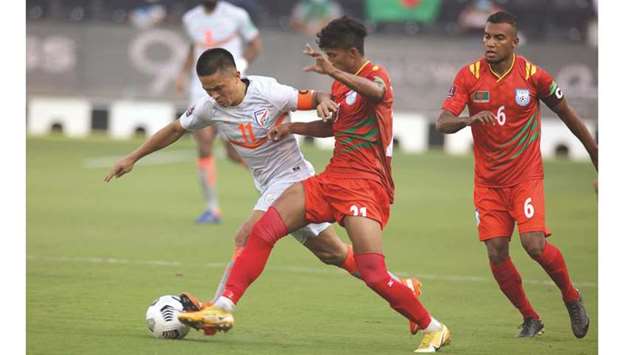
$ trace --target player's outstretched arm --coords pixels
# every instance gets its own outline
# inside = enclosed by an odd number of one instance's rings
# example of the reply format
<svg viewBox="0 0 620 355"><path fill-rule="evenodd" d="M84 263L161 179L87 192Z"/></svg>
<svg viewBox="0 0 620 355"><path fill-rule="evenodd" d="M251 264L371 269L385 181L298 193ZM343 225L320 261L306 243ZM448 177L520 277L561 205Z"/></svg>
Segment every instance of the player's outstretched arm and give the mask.
<svg viewBox="0 0 620 355"><path fill-rule="evenodd" d="M111 181L114 177L118 178L132 170L135 163L144 156L161 149L175 142L185 133L185 129L181 125L179 121L175 120L160 130L152 136L143 144L138 148L117 162L112 168L108 174L104 179L105 183Z"/></svg>
<svg viewBox="0 0 620 355"><path fill-rule="evenodd" d="M314 72L328 75L355 91L361 95L376 101L383 99L386 89L383 83L370 80L338 69L332 65L324 54L315 50L307 43L304 50L304 54L305 54L315 59L315 64L305 67L303 71L310 72Z"/></svg>
<svg viewBox="0 0 620 355"><path fill-rule="evenodd" d="M332 121L316 120L318 121L306 122L287 122L271 128L268 134L269 140L278 141L291 134L296 134L320 138L333 136Z"/></svg>
<svg viewBox="0 0 620 355"><path fill-rule="evenodd" d="M587 151L596 170L598 170L598 146L594 138L572 107L568 104L566 99L560 101L557 105L549 108L555 112L558 116L571 131L581 142Z"/></svg>
<svg viewBox="0 0 620 355"><path fill-rule="evenodd" d="M443 110L436 121L436 129L440 132L446 134L456 133L465 127L476 123L483 124L488 124L495 125L496 120L493 114L488 111L482 111L471 117L457 117L447 110Z"/></svg>

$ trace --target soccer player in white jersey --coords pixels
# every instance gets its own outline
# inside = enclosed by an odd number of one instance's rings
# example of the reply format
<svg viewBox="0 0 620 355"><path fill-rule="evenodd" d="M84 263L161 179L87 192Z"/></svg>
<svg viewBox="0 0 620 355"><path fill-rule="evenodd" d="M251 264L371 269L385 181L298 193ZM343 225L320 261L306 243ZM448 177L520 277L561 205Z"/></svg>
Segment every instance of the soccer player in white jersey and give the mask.
<svg viewBox="0 0 620 355"><path fill-rule="evenodd" d="M216 126L221 135L232 143L251 171L255 184L261 195L248 219L240 228L235 237L235 250L213 299L217 298L228 277L227 273L246 243L249 233L254 225L280 195L291 185L314 175L314 168L304 157L295 138L291 135L277 141L269 140L267 135L270 128L284 121L290 120L289 111L315 109L319 103L330 99L329 94L303 90L299 91L289 86L283 85L272 78L261 76L252 76L242 79L231 53L221 48L206 50L198 59L196 70L204 89L208 93L195 103L178 119L161 129L136 150L117 162L105 178L106 182L130 172L138 160L177 141L186 131L198 129L208 126ZM351 246L344 243L328 223L310 224L291 234L325 263L340 267L359 278L359 273ZM181 295L186 310L195 311L207 305L200 302L190 294L185 293ZM405 284L419 296L421 284L416 278L400 280L391 273L392 278ZM216 329L205 327L203 331L208 335L215 335ZM417 329L416 323L410 323L411 332L415 333ZM324 118L328 112L317 112Z"/></svg>
<svg viewBox="0 0 620 355"><path fill-rule="evenodd" d="M183 17L183 24L190 41L190 45L185 62L176 82L177 92L185 92L187 88L187 80L191 76L189 91L190 102L196 102L204 93L198 78L192 71L195 61L206 49L218 47L227 49L234 57L242 77L247 67L258 55L262 46L259 33L246 11L225 1L205 0L199 5L186 12ZM217 134L216 130L211 126L204 129L194 131L193 135L197 145L198 154L197 165L199 180L203 192L206 208L196 220L197 223L221 223L221 213L216 188L216 167L215 158L212 153L213 142ZM241 162L237 153L229 144L225 142L226 152L231 160Z"/></svg>

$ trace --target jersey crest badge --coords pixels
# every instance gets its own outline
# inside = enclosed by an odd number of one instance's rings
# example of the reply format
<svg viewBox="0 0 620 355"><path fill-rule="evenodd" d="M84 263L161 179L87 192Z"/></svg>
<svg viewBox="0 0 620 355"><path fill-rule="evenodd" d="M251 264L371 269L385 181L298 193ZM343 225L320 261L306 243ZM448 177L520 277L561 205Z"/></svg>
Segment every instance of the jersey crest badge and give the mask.
<svg viewBox="0 0 620 355"><path fill-rule="evenodd" d="M255 123L261 128L265 128L269 115L269 113L268 109L264 108L259 110L258 110L253 113Z"/></svg>
<svg viewBox="0 0 620 355"><path fill-rule="evenodd" d="M345 96L345 102L350 106L354 104L356 100L357 96L357 94L355 91L351 90Z"/></svg>
<svg viewBox="0 0 620 355"><path fill-rule="evenodd" d="M515 100L516 104L523 107L528 105L530 101L530 97L529 90L527 89L516 89L515 92Z"/></svg>
<svg viewBox="0 0 620 355"><path fill-rule="evenodd" d="M474 103L489 103L490 101L490 92L488 91L477 91L472 94L471 98Z"/></svg>

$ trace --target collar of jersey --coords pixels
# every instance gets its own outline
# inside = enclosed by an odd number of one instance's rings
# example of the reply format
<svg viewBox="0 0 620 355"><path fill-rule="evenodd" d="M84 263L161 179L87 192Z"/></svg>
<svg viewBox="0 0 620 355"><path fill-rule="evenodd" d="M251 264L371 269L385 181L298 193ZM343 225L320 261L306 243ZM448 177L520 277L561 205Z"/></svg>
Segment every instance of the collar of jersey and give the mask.
<svg viewBox="0 0 620 355"><path fill-rule="evenodd" d="M367 61L363 63L363 64L354 75L358 76L357 75L370 63L370 60L367 60Z"/></svg>
<svg viewBox="0 0 620 355"><path fill-rule="evenodd" d="M502 75L501 76L494 71L491 66L490 63L487 63L492 74L496 76L497 77L497 81L495 82L498 82L508 75L512 70L514 66L516 59L516 54L513 53L513 56L511 65L509 69Z"/></svg>

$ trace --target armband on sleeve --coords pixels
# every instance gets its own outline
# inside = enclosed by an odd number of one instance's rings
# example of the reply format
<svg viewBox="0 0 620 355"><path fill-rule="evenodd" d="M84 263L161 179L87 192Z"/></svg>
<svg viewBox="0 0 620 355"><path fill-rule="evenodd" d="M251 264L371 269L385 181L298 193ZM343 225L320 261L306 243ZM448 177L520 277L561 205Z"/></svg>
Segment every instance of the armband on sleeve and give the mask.
<svg viewBox="0 0 620 355"><path fill-rule="evenodd" d="M562 91L555 81L553 81L549 88L549 94L547 97L543 97L541 100L550 108L552 108L559 104L564 98L564 95Z"/></svg>
<svg viewBox="0 0 620 355"><path fill-rule="evenodd" d="M313 100L314 92L311 90L299 90L298 92L297 107L298 110L311 110L315 108L313 104Z"/></svg>

